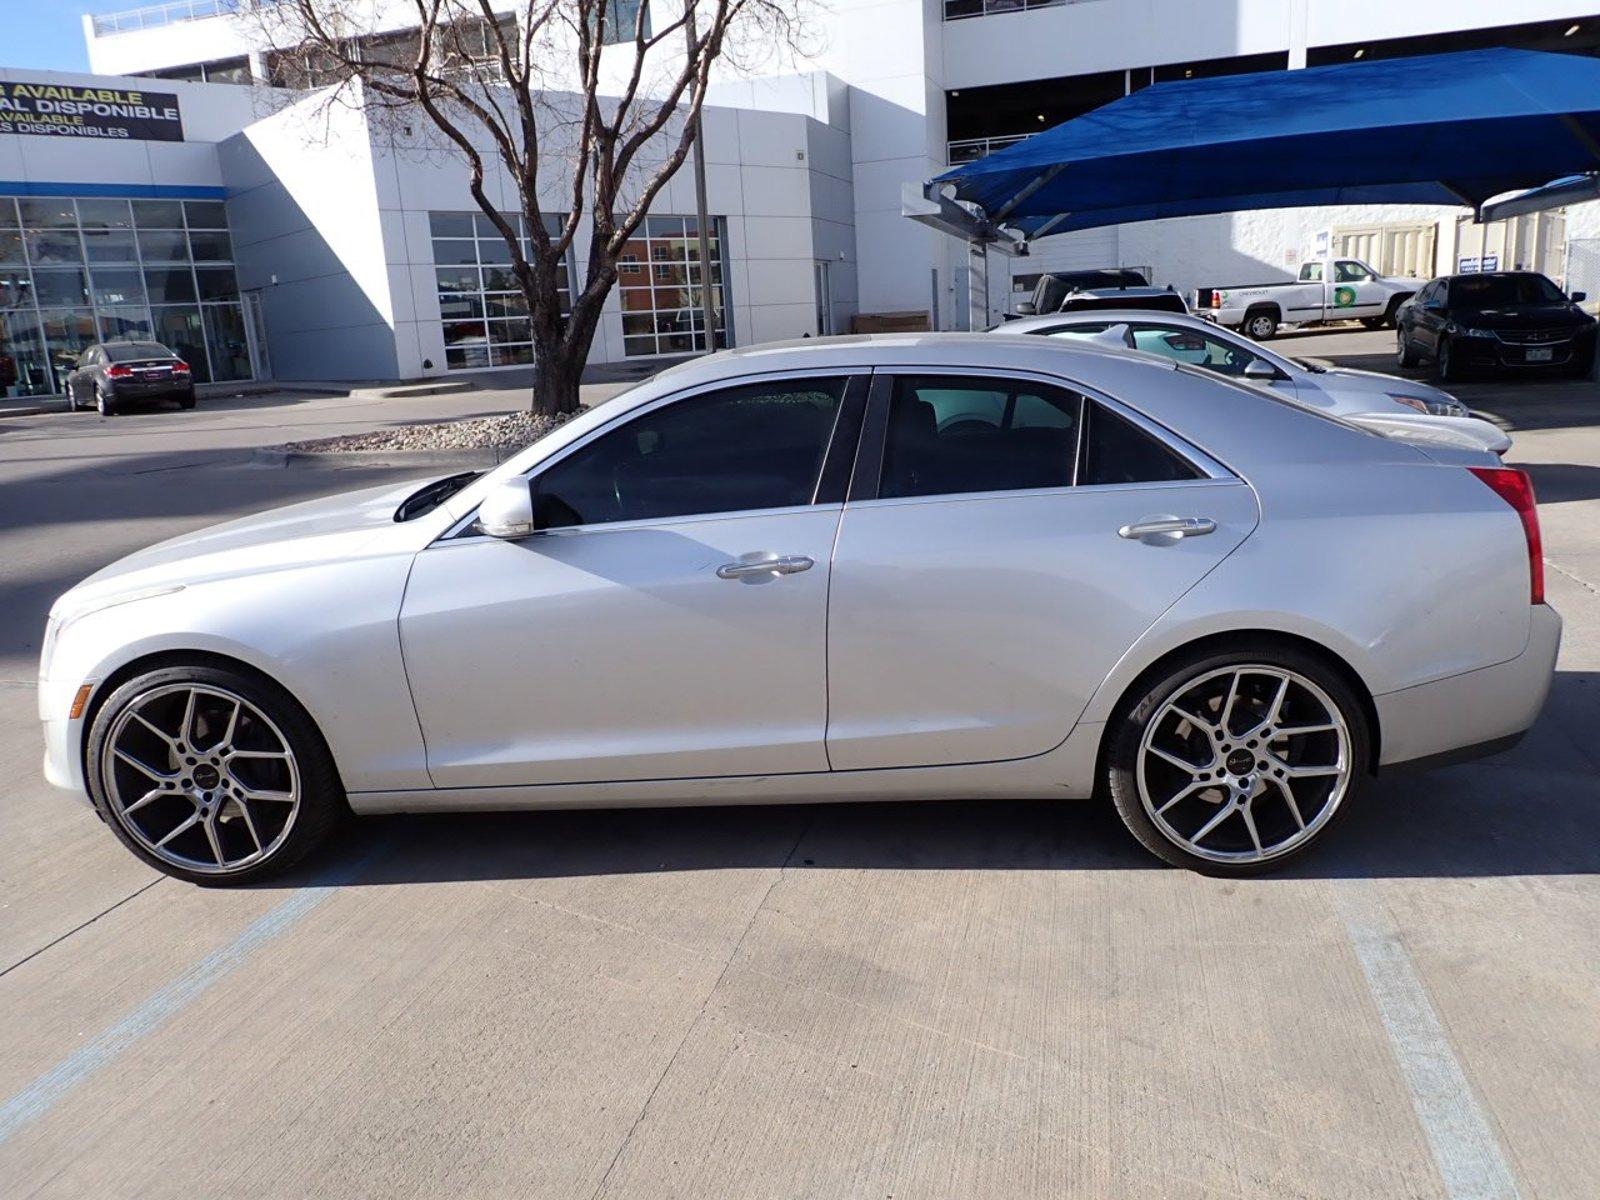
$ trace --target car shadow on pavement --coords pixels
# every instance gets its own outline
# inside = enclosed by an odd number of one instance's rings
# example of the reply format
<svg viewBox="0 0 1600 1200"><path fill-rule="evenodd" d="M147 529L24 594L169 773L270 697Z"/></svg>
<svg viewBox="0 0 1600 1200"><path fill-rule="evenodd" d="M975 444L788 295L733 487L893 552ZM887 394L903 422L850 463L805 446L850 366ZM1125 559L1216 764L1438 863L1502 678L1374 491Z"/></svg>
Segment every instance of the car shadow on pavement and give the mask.
<svg viewBox="0 0 1600 1200"><path fill-rule="evenodd" d="M1600 499L1600 465L1557 463L1521 463L1517 464L1530 475L1533 481L1537 500L1542 504Z"/></svg>
<svg viewBox="0 0 1600 1200"><path fill-rule="evenodd" d="M356 821L335 844L303 868L263 886L386 885L419 882L513 880L744 869L955 871L1168 870L1135 843L1106 801L914 801L902 802L391 816ZM1266 879L1547 876L1600 874L1600 758L1580 741L1600 706L1600 672L1561 672L1545 715L1517 750L1472 764L1380 778L1311 856Z"/></svg>

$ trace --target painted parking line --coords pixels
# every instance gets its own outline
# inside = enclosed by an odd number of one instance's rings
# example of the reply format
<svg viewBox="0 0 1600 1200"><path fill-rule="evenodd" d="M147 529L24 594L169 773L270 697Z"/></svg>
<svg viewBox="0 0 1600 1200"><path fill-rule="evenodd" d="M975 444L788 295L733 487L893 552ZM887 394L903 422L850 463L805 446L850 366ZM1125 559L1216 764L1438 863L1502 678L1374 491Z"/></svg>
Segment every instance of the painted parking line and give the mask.
<svg viewBox="0 0 1600 1200"><path fill-rule="evenodd" d="M207 955L139 1004L133 1011L84 1044L0 1105L0 1146L45 1115L69 1092L117 1060L119 1056L183 1011L191 1003L245 962L253 953L286 931L340 889L332 885L300 888L243 930L230 942Z"/></svg>
<svg viewBox="0 0 1600 1200"><path fill-rule="evenodd" d="M1362 879L1333 881L1335 905L1353 945L1445 1187L1449 1200L1515 1200L1520 1195L1500 1141L1482 1110L1419 975L1374 882Z"/></svg>

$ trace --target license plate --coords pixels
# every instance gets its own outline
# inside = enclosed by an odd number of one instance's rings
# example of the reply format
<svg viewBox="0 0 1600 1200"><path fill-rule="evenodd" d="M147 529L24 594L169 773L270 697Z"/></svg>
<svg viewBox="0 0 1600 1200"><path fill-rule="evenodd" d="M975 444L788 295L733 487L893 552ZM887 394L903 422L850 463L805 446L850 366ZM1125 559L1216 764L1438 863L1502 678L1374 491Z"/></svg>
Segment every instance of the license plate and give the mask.
<svg viewBox="0 0 1600 1200"><path fill-rule="evenodd" d="M145 380L156 380L161 378L161 372L153 370L147 371L141 373L141 378ZM1548 351L1544 352L1548 357ZM1537 351L1533 353L1541 353Z"/></svg>
<svg viewBox="0 0 1600 1200"><path fill-rule="evenodd" d="M1552 348L1529 348L1526 352L1526 360L1529 362L1547 362L1552 361L1554 352Z"/></svg>

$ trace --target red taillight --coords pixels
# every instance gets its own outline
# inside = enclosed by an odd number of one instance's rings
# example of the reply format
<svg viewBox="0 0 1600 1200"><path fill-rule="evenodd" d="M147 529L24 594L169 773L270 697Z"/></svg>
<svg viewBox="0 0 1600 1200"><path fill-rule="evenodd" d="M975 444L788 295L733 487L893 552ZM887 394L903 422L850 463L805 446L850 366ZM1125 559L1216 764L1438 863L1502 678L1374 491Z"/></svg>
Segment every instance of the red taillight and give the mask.
<svg viewBox="0 0 1600 1200"><path fill-rule="evenodd" d="M174 374L191 374L191 368L186 362L178 361L173 364L171 369Z"/></svg>
<svg viewBox="0 0 1600 1200"><path fill-rule="evenodd" d="M1493 490L1515 510L1522 522L1529 559L1531 604L1543 604L1545 596L1542 542L1534 491L1530 477L1522 470L1507 468L1468 468L1472 473Z"/></svg>
<svg viewBox="0 0 1600 1200"><path fill-rule="evenodd" d="M108 377L115 378L119 378L131 376L133 372L131 368L125 365L112 365L107 368L106 373Z"/></svg>

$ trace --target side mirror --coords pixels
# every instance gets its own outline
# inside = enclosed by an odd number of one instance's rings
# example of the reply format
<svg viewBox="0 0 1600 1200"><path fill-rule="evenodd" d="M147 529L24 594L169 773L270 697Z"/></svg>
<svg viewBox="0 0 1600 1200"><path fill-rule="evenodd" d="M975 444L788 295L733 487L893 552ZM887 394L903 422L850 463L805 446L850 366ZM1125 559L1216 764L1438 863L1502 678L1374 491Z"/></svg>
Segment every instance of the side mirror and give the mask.
<svg viewBox="0 0 1600 1200"><path fill-rule="evenodd" d="M1256 358L1247 363L1242 375L1245 379L1274 381L1280 377L1278 370L1264 359Z"/></svg>
<svg viewBox="0 0 1600 1200"><path fill-rule="evenodd" d="M506 540L516 540L530 535L535 529L532 497L530 481L520 475L498 482L479 505L478 525L486 535Z"/></svg>
<svg viewBox="0 0 1600 1200"><path fill-rule="evenodd" d="M1030 300L1023 302L1019 302L1016 306L1016 312L1018 316L1027 316L1036 315L1036 307Z"/></svg>
<svg viewBox="0 0 1600 1200"><path fill-rule="evenodd" d="M1583 291L1575 291L1570 294L1570 298L1573 303L1581 303L1587 299L1587 293Z"/></svg>

